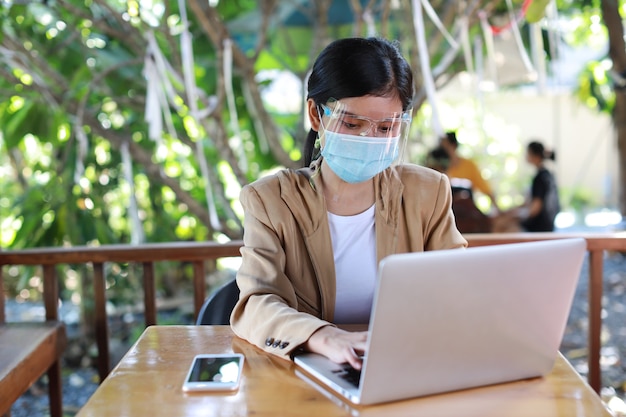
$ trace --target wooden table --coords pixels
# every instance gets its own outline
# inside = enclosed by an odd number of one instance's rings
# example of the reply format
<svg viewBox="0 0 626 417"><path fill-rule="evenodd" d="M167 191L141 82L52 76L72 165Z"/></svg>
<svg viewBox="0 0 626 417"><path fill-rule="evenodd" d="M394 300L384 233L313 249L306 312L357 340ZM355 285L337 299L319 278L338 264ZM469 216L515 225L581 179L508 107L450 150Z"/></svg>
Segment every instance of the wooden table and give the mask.
<svg viewBox="0 0 626 417"><path fill-rule="evenodd" d="M304 416L386 416L474 416L479 417L533 416L537 417L564 416L612 416L601 400L560 354L551 373L546 377L373 406L353 406L339 400L322 389L316 389L296 374L297 368L293 363L273 356L234 336L228 326L151 326L146 329L140 338L108 376L76 417L129 417L250 416ZM246 358L240 389L235 393L204 394L186 394L180 389L193 356L200 353L223 353L242 352Z"/></svg>

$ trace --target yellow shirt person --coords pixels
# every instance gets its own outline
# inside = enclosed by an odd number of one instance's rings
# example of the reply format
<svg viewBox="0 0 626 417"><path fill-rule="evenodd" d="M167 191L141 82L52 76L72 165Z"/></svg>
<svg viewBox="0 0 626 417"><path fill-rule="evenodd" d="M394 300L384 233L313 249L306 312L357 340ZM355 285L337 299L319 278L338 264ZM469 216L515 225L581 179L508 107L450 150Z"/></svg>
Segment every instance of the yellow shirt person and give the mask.
<svg viewBox="0 0 626 417"><path fill-rule="evenodd" d="M477 165L472 161L462 157L457 154L458 143L455 132L447 132L440 142L441 147L445 150L449 157L449 164L447 168L446 173L454 186L454 179L460 179L470 181L471 183L468 188L472 188L472 191L477 190L489 197L492 205L497 212L500 211L497 205L495 196L490 185L483 177Z"/></svg>
<svg viewBox="0 0 626 417"><path fill-rule="evenodd" d="M470 180L472 188L481 192L486 195L491 196L493 193L490 184L483 178L477 165L473 161L459 156L455 164L448 167L446 173L450 179L457 178Z"/></svg>

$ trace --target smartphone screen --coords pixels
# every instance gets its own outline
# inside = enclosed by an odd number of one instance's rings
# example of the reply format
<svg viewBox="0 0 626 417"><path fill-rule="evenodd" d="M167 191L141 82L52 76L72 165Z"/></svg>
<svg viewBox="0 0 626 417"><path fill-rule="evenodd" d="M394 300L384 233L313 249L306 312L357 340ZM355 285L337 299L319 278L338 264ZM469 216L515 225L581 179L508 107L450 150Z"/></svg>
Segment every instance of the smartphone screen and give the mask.
<svg viewBox="0 0 626 417"><path fill-rule="evenodd" d="M244 356L241 354L202 354L194 357L193 361L183 385L183 391L234 390L238 388L243 366Z"/></svg>

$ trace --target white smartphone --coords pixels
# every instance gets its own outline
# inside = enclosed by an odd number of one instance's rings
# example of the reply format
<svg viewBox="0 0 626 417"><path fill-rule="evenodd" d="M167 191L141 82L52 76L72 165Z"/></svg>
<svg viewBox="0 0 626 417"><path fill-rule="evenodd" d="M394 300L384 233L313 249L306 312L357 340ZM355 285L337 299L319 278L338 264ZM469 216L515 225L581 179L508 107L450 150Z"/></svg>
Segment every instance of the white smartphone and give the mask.
<svg viewBox="0 0 626 417"><path fill-rule="evenodd" d="M231 353L229 354L204 354L196 355L193 360L184 382L183 387L183 391L187 392L200 391L232 391L238 389L241 378L244 360L243 354Z"/></svg>

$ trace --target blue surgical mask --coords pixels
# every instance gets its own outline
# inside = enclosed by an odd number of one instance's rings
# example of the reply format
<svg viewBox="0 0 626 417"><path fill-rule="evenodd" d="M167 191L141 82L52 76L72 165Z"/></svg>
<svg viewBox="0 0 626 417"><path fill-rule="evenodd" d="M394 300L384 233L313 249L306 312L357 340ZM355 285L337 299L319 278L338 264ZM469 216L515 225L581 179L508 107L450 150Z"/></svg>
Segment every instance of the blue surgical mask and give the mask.
<svg viewBox="0 0 626 417"><path fill-rule="evenodd" d="M325 143L321 153L326 162L336 175L346 182L351 183L359 183L370 179L390 166L398 155L399 136L395 137L385 138L344 134L325 130Z"/></svg>

